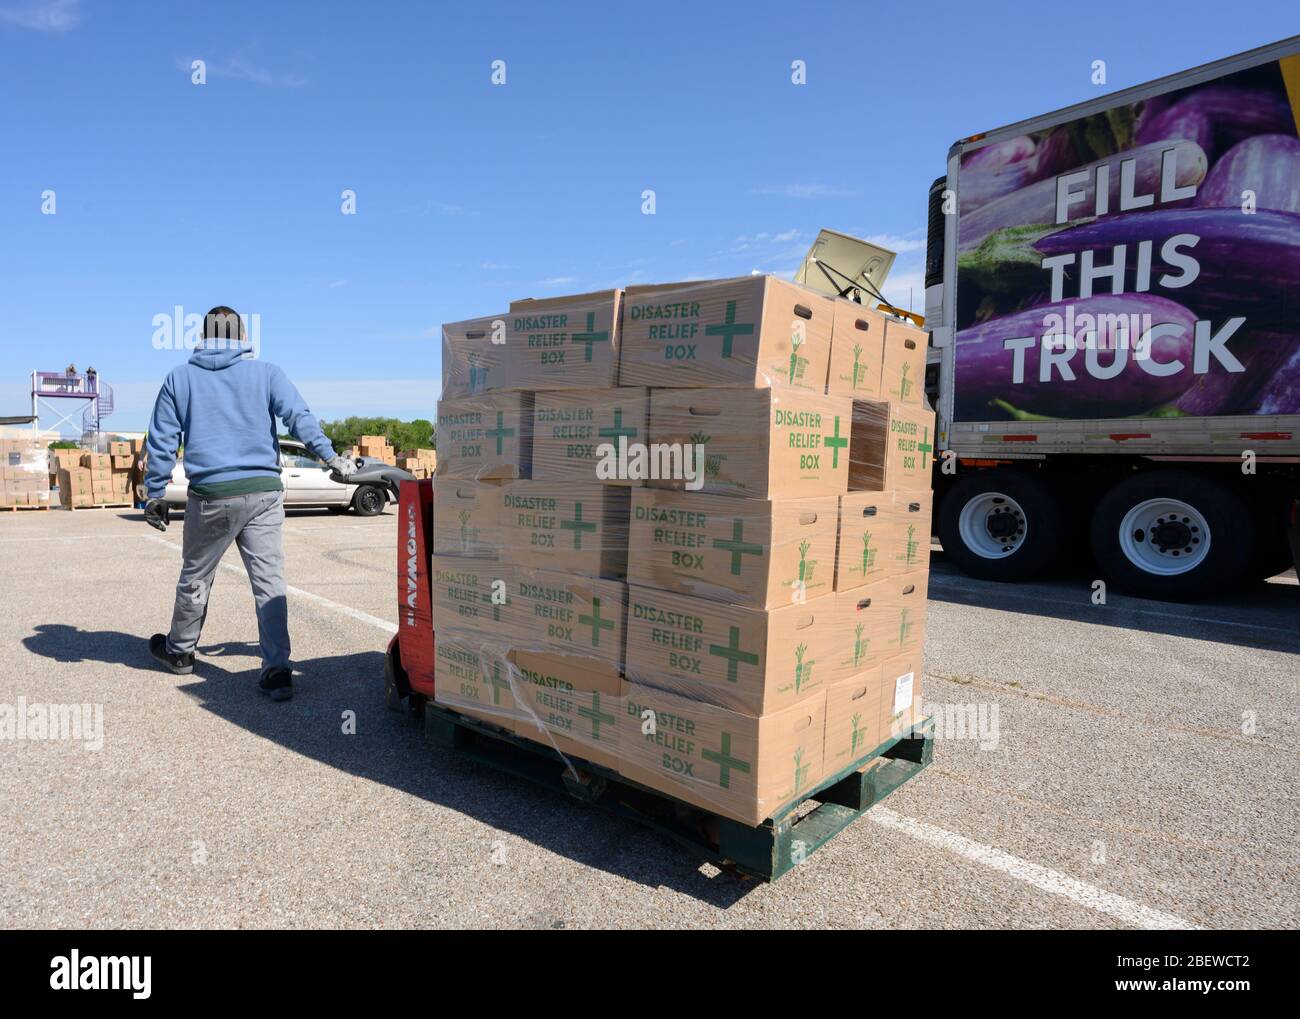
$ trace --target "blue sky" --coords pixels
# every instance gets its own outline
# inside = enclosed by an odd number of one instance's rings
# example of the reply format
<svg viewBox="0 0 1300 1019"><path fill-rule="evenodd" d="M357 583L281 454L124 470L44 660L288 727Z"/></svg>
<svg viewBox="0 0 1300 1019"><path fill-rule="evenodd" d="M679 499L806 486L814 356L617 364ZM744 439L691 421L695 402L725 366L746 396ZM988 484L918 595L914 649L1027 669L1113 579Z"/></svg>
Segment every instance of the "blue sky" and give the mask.
<svg viewBox="0 0 1300 1019"><path fill-rule="evenodd" d="M184 354L153 348L154 315L226 304L260 315L262 356L286 367L321 417L381 413L432 418L438 393L440 322L503 311L510 300L646 282L767 272L791 275L821 226L878 239L899 252L888 296L920 310L926 191L954 139L1251 48L1300 32L1293 4L1183 2L1174 17L1149 5L1099 0L1080 9L985 2L954 7L908 3L461 4L451 11L430 3L155 3L100 0L0 0L0 415L25 412L30 370L92 365L117 389L118 411L106 422L124 430L143 428L160 380ZM356 191L356 216L340 214L343 189ZM791 84L791 61L806 61L807 85ZM191 84L192 60L206 61L207 84ZM641 214L642 190L656 191L656 215ZM1090 82L1095 59L1107 61L1107 85ZM494 60L505 61L506 85L490 83ZM56 215L40 213L45 190L55 190Z"/></svg>

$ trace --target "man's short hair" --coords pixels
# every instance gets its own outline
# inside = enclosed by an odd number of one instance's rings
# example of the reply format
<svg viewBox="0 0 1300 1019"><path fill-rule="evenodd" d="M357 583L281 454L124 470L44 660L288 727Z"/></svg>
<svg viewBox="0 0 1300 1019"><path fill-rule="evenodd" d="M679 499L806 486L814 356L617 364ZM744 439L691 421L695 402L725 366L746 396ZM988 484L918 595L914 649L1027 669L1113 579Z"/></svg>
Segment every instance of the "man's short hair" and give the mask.
<svg viewBox="0 0 1300 1019"><path fill-rule="evenodd" d="M203 339L218 338L241 341L245 338L242 320L232 308L225 306L218 306L208 311L204 318Z"/></svg>

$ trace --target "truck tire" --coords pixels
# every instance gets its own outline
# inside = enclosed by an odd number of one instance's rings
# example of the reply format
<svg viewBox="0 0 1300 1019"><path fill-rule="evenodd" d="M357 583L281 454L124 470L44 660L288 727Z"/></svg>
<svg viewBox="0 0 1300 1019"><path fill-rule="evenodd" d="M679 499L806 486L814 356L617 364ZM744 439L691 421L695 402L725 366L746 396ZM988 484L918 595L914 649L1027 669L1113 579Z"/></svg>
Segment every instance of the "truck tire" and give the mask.
<svg viewBox="0 0 1300 1019"><path fill-rule="evenodd" d="M1160 600L1191 601L1229 593L1249 571L1256 555L1256 519L1237 492L1211 478L1184 470L1160 470L1134 474L1119 482L1101 498L1091 523L1093 553L1105 579L1123 591Z"/></svg>
<svg viewBox="0 0 1300 1019"><path fill-rule="evenodd" d="M1025 581L1039 574L1058 557L1062 534L1060 505L1050 488L1038 477L1018 471L989 470L970 473L958 480L943 497L940 506L940 537L944 552L963 572L981 579L1003 582Z"/></svg>
<svg viewBox="0 0 1300 1019"><path fill-rule="evenodd" d="M359 516L372 516L382 514L387 503L387 491L383 487L376 485L361 485L353 497L352 506Z"/></svg>

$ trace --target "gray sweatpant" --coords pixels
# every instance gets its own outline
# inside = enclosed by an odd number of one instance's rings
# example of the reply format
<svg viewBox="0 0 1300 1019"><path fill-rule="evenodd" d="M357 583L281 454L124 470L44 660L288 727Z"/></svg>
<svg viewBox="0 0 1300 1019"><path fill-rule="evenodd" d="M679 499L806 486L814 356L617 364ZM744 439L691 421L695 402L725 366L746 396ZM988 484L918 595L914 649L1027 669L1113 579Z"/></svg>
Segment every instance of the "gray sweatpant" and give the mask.
<svg viewBox="0 0 1300 1019"><path fill-rule="evenodd" d="M290 642L288 631L282 531L284 516L284 492L262 492L209 500L190 495L186 505L183 533L183 566L177 586L173 618L167 642L171 652L194 653L206 615L213 578L222 558L232 541L237 545L250 580L256 608L263 671L272 668L289 668Z"/></svg>

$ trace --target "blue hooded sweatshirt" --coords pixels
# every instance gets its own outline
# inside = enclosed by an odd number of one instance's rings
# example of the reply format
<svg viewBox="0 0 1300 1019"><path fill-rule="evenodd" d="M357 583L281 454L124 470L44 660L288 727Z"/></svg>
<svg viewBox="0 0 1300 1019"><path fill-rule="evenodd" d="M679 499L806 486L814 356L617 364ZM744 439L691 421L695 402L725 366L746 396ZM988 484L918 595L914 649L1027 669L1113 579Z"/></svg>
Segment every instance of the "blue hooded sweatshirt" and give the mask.
<svg viewBox="0 0 1300 1019"><path fill-rule="evenodd" d="M209 485L254 478L279 479L281 470L276 418L316 456L328 462L336 453L298 391L278 366L246 357L239 344L222 338L210 338L194 351L187 363L174 369L165 380L156 401L146 441L148 464L145 487L148 498L161 498L174 468L178 446L183 442L186 475L191 485Z"/></svg>

